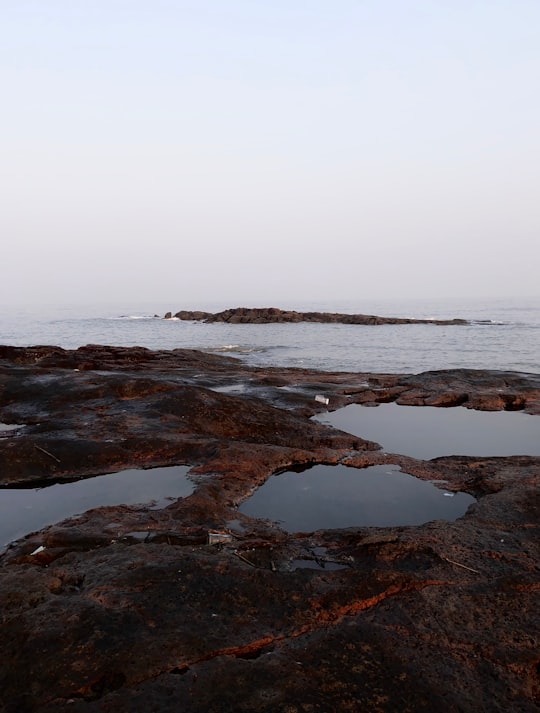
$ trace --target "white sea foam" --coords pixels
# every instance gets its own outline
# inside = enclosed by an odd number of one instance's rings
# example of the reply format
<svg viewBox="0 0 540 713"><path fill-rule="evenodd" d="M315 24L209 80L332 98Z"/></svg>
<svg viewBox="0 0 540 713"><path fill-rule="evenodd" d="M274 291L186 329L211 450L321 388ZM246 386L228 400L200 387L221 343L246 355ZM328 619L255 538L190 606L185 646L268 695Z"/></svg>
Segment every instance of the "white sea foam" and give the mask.
<svg viewBox="0 0 540 713"><path fill-rule="evenodd" d="M251 347L238 345L234 344L228 345L222 345L214 347L206 347L205 351L221 353L231 352L245 354L249 354L251 353L265 351L264 348Z"/></svg>
<svg viewBox="0 0 540 713"><path fill-rule="evenodd" d="M470 323L476 325L480 326L503 325L509 325L510 323L505 321L499 320L470 320Z"/></svg>
<svg viewBox="0 0 540 713"><path fill-rule="evenodd" d="M145 314L147 315L122 315L110 317L107 319L114 320L145 320L154 319L157 317L154 315Z"/></svg>

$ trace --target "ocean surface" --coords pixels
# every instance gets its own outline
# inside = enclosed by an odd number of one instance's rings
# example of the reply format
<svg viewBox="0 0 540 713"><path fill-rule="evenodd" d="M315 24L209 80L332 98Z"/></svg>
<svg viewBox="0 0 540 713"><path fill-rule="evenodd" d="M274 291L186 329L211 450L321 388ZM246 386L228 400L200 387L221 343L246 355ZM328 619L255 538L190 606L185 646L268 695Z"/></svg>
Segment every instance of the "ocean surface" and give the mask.
<svg viewBox="0 0 540 713"><path fill-rule="evenodd" d="M154 304L103 304L63 307L39 305L4 308L0 315L0 344L23 346L45 344L74 348L88 344L137 345L155 349L191 348L236 356L252 365L298 367L335 371L398 373L417 373L428 370L455 368L496 369L540 373L540 297L535 299L449 300L388 300L348 302L273 303L235 305L227 304L158 303ZM466 326L404 325L281 324L251 325L208 324L162 319L167 311L177 312L182 309L200 309L213 312L236 306L278 307L302 311L313 310L401 317L445 319L460 318L471 320Z"/></svg>
<svg viewBox="0 0 540 713"><path fill-rule="evenodd" d="M419 318L463 318L471 321L466 326L298 324L238 325L196 323L162 319L165 312L186 309L198 309L214 312L238 305L177 303L96 305L61 307L39 305L3 309L0 314L0 344L20 346L47 345L75 348L88 344L142 346L152 349L190 348L231 355L257 366L297 367L336 371L395 373L417 373L428 370L455 368L496 369L540 373L540 298L535 300L433 301L361 301L354 303L245 304L240 306L276 307L306 311L325 311ZM3 489L0 493L0 552L10 542L30 532L96 505L117 502L153 501L179 495L177 482L157 486L154 472L151 491L138 492L130 478L129 487L114 477L103 476L79 483L32 490ZM363 422L356 422L358 414L337 412L323 416L322 420L354 417L352 423L335 423L339 428L379 441L385 448L406 453L414 444L415 433L424 433L426 427L408 418L409 425L392 423L385 417L378 431L367 431L377 426L375 416L385 416L385 408L360 410ZM536 418L520 414L484 414L467 414L478 417L512 417L512 428L503 424L508 436L520 436L506 444L510 452L537 453ZM487 446L480 438L486 422L465 429L468 438L474 430L473 452L478 455L480 446L491 454L501 447L502 438L496 435L491 423L486 432ZM435 409L458 419L460 423L442 428L442 445L432 433L429 440L438 443L435 453L420 453L416 457L432 457L446 452L449 429L456 438L465 409ZM469 445L453 440L451 452L468 452ZM438 505L448 499L442 491L437 491ZM404 438L405 442L391 441L395 434ZM415 416L422 416L427 409L415 409ZM406 407L398 407L397 415L404 415ZM338 488L333 496L342 497ZM362 524L354 515L353 523ZM107 490L114 484L112 495Z"/></svg>

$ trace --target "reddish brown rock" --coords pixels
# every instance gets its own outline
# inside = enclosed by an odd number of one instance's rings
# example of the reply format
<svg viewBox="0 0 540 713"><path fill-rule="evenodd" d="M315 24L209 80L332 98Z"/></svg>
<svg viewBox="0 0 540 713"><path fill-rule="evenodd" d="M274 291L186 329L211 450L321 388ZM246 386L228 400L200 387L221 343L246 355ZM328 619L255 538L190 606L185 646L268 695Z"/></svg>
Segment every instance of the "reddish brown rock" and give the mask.
<svg viewBox="0 0 540 713"><path fill-rule="evenodd" d="M459 403L474 408L518 408L537 413L540 393L538 376L494 372L455 370L414 375L326 374L299 370L250 368L236 360L180 350L157 352L141 349L89 346L72 352L50 347L0 348L0 421L23 425L0 439L0 472L3 483L53 482L134 466L189 463L198 483L197 491L159 511L143 506L101 507L15 542L0 558L0 711L111 712L335 711L532 713L538 709L538 594L539 588L538 487L540 459L527 456L504 458L447 457L426 461L382 453L376 445L310 421L308 417L325 407L314 400L322 392L334 408L347 403L398 401L443 406ZM417 527L357 528L290 534L274 523L248 518L235 508L274 472L298 464L342 462L357 467L389 462L422 479L443 481L446 491L467 490L479 500L456 522L430 522ZM223 545L208 545L212 530L228 535ZM234 396L219 389L240 384L243 390Z"/></svg>
<svg viewBox="0 0 540 713"><path fill-rule="evenodd" d="M427 372L417 375L400 377L397 384L403 389L396 400L398 404L442 406L453 406L462 405L468 408L490 411L509 410L509 411L522 410L532 414L540 414L540 375L498 371L456 369Z"/></svg>

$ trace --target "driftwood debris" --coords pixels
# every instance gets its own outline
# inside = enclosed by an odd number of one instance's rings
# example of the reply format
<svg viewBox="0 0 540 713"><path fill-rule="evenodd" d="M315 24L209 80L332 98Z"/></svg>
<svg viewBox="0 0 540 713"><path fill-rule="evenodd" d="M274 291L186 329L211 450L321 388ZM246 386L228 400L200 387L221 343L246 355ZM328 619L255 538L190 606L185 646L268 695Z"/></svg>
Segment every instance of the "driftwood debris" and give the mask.
<svg viewBox="0 0 540 713"><path fill-rule="evenodd" d="M54 455L45 449L37 445L34 445L35 448L40 451L47 455L56 461L56 462L61 463L61 460L59 459Z"/></svg>

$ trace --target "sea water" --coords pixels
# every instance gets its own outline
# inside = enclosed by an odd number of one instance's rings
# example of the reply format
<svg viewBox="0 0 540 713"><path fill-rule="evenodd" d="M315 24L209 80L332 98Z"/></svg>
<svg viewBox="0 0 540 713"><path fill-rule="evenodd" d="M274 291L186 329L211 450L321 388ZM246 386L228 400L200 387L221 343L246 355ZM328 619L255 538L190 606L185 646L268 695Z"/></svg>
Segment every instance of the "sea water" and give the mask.
<svg viewBox="0 0 540 713"><path fill-rule="evenodd" d="M152 349L197 349L235 356L254 366L296 367L334 371L393 373L417 373L428 370L460 368L509 370L540 373L540 298L524 300L391 300L294 304L273 303L244 306L273 306L301 311L326 311L428 319L462 318L471 321L466 325L439 326L434 324L369 325L319 324L315 323L247 324L205 323L162 319L165 312L189 309L217 311L236 305L214 304L163 303L142 305L126 304L61 307L25 307L6 309L0 314L0 344L23 346L43 344L74 348L88 344L101 344L121 346L142 346Z"/></svg>
<svg viewBox="0 0 540 713"><path fill-rule="evenodd" d="M372 314L393 317L446 319L461 318L471 321L466 325L440 326L432 324L409 325L356 325L299 323L289 324L209 324L162 319L165 312L186 309L199 309L213 312L240 305L219 304L162 303L138 305L128 304L55 307L39 305L5 309L0 313L0 344L19 346L52 345L72 349L88 344L124 346L142 346L152 349L196 349L235 356L253 366L266 367L296 367L334 371L389 373L418 373L429 370L459 368L504 370L540 373L540 299L500 300L477 301L392 300L290 304L277 300L272 303L241 305L287 309ZM22 530L3 536L6 541L29 530L24 525ZM374 439L393 449L392 444L382 437ZM437 492L438 503L444 503L446 496ZM406 481L404 474L395 474L401 484ZM20 497L3 491L6 506L8 497ZM23 503L19 503L19 512L28 505L23 495ZM149 499L161 496L153 491Z"/></svg>

